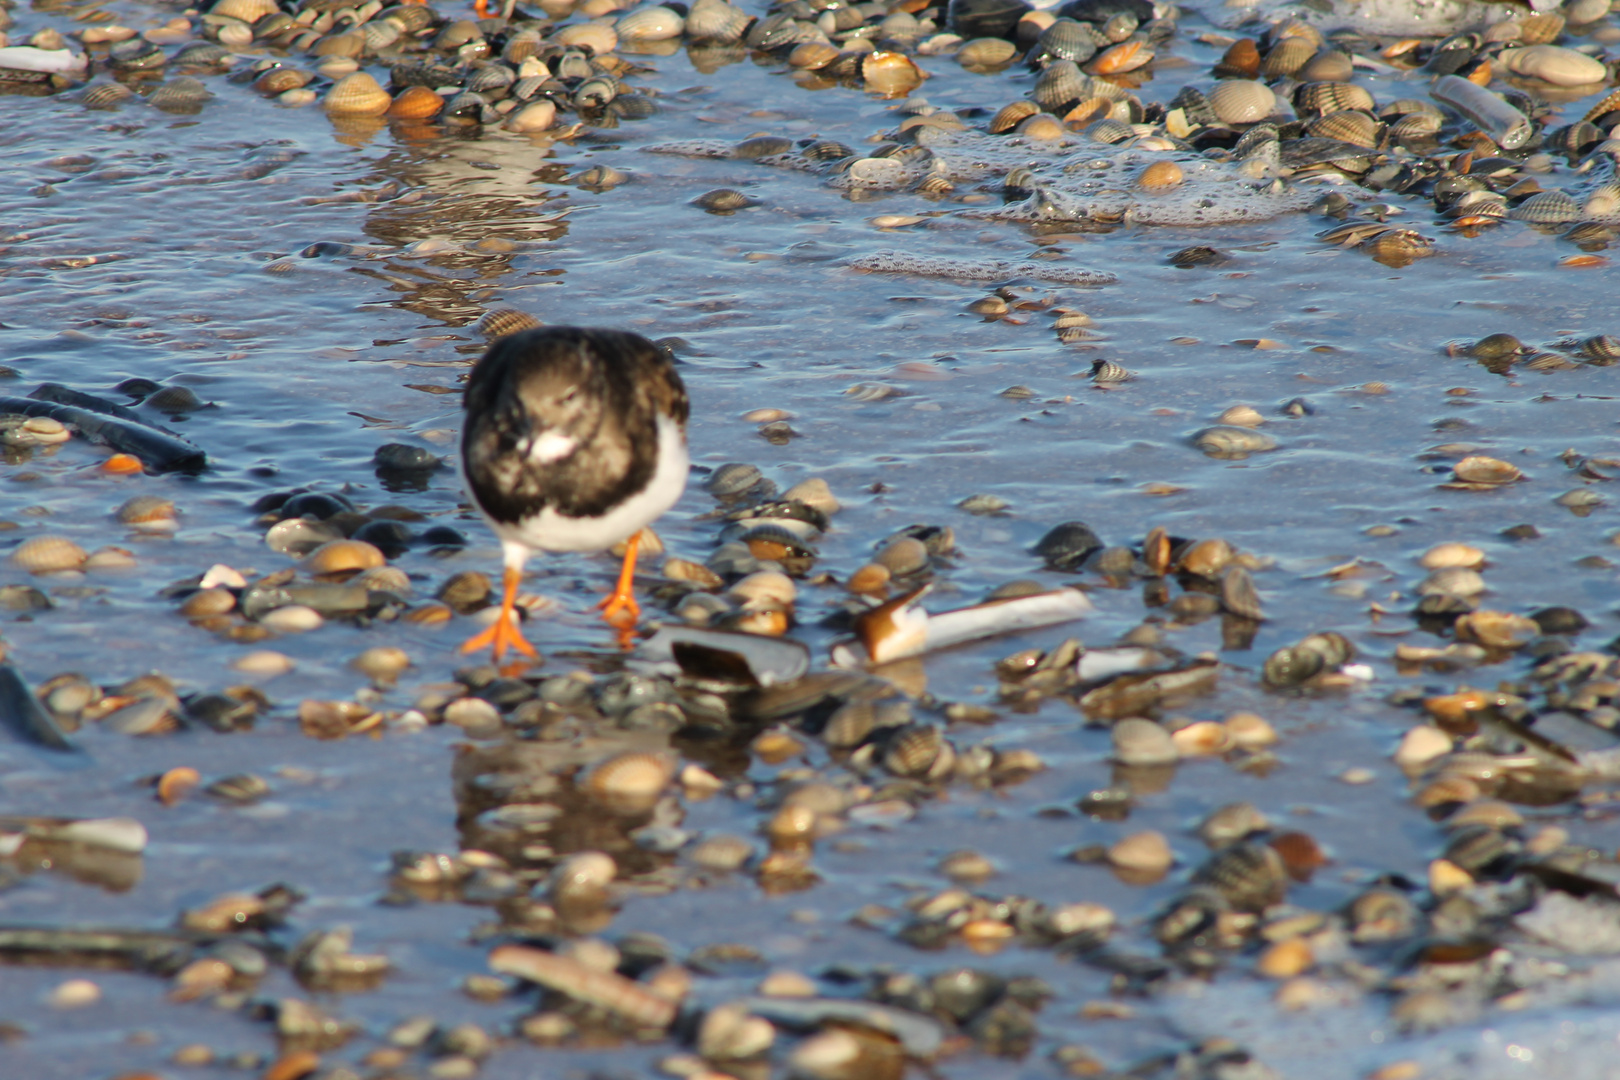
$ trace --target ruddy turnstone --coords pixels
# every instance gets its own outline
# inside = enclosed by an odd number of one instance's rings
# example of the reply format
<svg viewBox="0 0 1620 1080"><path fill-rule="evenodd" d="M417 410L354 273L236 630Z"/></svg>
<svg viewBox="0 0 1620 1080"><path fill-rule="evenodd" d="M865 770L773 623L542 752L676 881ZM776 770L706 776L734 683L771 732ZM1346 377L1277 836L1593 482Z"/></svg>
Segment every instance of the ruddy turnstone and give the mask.
<svg viewBox="0 0 1620 1080"><path fill-rule="evenodd" d="M498 661L510 647L532 657L536 650L520 633L513 608L524 565L533 552L596 551L629 540L616 588L601 604L604 619L623 629L640 617L632 592L638 532L674 505L685 487L689 463L685 431L689 408L686 391L666 353L634 332L544 326L511 334L495 341L471 371L464 398L463 465L467 487L501 543L504 555L503 598L497 621L463 645L464 653L491 646Z"/></svg>

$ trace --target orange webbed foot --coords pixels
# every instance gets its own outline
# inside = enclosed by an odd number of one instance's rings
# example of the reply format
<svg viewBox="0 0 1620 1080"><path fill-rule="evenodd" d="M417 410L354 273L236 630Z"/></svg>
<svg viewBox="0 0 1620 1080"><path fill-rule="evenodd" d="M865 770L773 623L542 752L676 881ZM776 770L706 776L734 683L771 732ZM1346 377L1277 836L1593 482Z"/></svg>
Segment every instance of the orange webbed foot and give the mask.
<svg viewBox="0 0 1620 1080"><path fill-rule="evenodd" d="M633 594L633 580L639 545L639 532L627 541L621 571L614 590L596 606L602 611L602 618L621 632L621 642L629 631L633 630L639 619L641 610Z"/></svg>
<svg viewBox="0 0 1620 1080"><path fill-rule="evenodd" d="M531 658L538 658L538 651L523 637L516 618L516 597L522 574L520 569L509 565L503 575L503 598L497 618L489 627L464 643L460 650L464 653L471 653L486 647L492 647L494 659L499 662L509 648Z"/></svg>

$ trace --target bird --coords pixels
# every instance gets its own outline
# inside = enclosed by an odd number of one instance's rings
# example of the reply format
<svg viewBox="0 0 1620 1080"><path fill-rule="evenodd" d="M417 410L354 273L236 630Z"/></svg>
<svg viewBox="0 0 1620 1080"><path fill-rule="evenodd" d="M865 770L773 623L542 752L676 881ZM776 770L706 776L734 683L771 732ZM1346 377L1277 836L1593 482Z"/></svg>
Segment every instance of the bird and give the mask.
<svg viewBox="0 0 1620 1080"><path fill-rule="evenodd" d="M526 562L536 552L598 551L629 541L616 587L600 605L603 618L627 635L641 613L631 591L640 531L672 507L684 491L690 466L685 429L690 411L687 393L668 352L638 334L608 329L549 326L520 331L496 339L472 368L465 388L462 463L466 488L498 539L503 551L503 596L497 621L461 646L466 654L490 646L497 663L510 648L532 658L538 655L518 627L513 606Z"/></svg>

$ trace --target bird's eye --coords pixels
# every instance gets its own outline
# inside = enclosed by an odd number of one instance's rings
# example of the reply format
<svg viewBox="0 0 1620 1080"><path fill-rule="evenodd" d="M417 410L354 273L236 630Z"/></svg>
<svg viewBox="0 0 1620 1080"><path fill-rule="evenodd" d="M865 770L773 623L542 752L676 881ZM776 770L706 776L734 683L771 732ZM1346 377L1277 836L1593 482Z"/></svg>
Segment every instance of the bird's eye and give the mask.
<svg viewBox="0 0 1620 1080"><path fill-rule="evenodd" d="M571 387L556 398L558 404L566 404L570 402L577 396L579 389L577 385Z"/></svg>

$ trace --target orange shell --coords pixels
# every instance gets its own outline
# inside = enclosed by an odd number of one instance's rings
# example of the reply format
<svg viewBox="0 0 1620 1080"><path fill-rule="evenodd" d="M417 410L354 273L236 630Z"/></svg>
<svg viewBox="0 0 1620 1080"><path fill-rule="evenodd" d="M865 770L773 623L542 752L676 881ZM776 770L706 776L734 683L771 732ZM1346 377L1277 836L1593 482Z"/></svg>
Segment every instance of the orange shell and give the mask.
<svg viewBox="0 0 1620 1080"><path fill-rule="evenodd" d="M115 453L109 457L102 463L101 468L106 472L117 475L128 475L143 472L143 466L139 459L132 455L121 453Z"/></svg>
<svg viewBox="0 0 1620 1080"><path fill-rule="evenodd" d="M404 119L426 119L435 116L442 110L444 102L441 96L426 86L410 86L403 90L392 102L387 111L388 116Z"/></svg>
<svg viewBox="0 0 1620 1080"><path fill-rule="evenodd" d="M1112 46L1097 56L1086 68L1093 74L1102 75L1118 74L1135 70L1148 64L1154 57L1153 48L1144 40L1129 40Z"/></svg>

